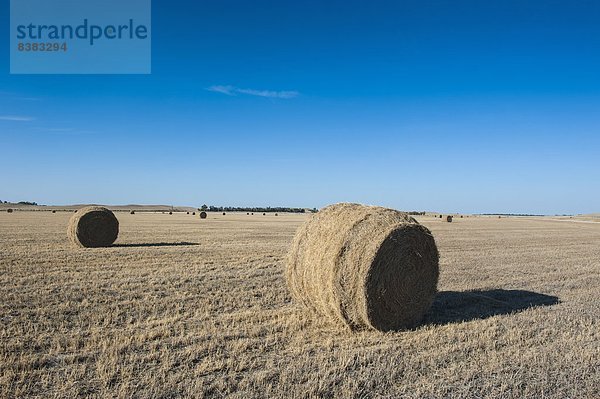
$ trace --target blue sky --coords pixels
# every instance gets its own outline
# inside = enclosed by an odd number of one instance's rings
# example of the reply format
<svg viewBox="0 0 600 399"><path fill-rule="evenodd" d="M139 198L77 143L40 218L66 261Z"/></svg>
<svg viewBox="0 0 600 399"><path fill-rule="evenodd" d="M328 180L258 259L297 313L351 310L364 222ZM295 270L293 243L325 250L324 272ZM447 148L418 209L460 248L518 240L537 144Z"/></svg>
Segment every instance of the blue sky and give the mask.
<svg viewBox="0 0 600 399"><path fill-rule="evenodd" d="M117 204L154 203L182 205L285 206L316 207L339 201L370 203L408 210L436 210L442 212L600 213L600 4L592 1L220 1L154 1L153 6L152 75L9 75L8 1L0 5L0 24L4 36L0 47L0 200L28 200L46 204L93 203Z"/></svg>

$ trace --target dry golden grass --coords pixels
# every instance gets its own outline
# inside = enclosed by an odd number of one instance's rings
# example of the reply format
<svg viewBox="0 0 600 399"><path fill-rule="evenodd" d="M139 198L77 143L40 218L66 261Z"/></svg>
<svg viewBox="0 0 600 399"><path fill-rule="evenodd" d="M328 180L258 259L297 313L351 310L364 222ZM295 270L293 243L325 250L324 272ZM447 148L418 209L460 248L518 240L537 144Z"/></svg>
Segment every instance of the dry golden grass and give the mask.
<svg viewBox="0 0 600 399"><path fill-rule="evenodd" d="M318 321L310 320L290 299L283 276L283 260L294 233L304 217L281 214L277 217L211 214L204 221L181 214L117 213L121 228L116 248L83 249L72 246L65 235L70 213L22 212L0 214L0 397L235 397L239 398L286 397L499 397L599 398L600 391L600 276L600 224L534 219L465 218L449 223L429 216L418 219L434 233L441 256L440 294L424 325L411 331L392 333L335 331Z"/></svg>

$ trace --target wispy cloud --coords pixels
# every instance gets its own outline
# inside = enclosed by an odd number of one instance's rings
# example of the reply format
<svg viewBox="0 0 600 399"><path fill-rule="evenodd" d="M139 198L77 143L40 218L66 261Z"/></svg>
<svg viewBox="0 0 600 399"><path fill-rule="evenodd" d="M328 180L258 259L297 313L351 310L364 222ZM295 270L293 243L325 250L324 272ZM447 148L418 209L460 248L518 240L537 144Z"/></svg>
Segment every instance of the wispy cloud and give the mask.
<svg viewBox="0 0 600 399"><path fill-rule="evenodd" d="M271 98L288 99L294 98L299 96L299 92L295 91L284 91L262 90L239 88L234 86L228 85L215 85L207 88L206 90L231 96L235 96L239 94L242 94L267 98Z"/></svg>
<svg viewBox="0 0 600 399"><path fill-rule="evenodd" d="M27 122L35 120L35 118L27 116L6 115L0 115L0 120L3 121L12 121L23 122Z"/></svg>

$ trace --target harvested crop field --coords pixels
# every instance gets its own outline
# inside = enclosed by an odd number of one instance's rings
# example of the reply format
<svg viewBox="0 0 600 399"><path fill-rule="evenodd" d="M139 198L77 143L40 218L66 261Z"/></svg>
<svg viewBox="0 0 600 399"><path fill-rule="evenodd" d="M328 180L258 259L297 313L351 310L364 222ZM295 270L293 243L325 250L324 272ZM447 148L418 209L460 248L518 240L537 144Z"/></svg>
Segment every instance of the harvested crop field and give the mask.
<svg viewBox="0 0 600 399"><path fill-rule="evenodd" d="M600 223L537 218L483 217L456 218L452 224L435 217L417 217L434 234L440 254L439 294L424 323L411 331L386 333L367 331L351 333L307 317L303 309L291 301L284 277L284 259L297 227L307 218L302 215L258 215L209 213L207 220L181 213L169 214L116 212L120 234L113 248L78 248L67 239L66 228L72 213L0 212L0 397L140 397L144 398L211 397L261 398L266 397L428 397L509 397L596 398L600 396Z"/></svg>

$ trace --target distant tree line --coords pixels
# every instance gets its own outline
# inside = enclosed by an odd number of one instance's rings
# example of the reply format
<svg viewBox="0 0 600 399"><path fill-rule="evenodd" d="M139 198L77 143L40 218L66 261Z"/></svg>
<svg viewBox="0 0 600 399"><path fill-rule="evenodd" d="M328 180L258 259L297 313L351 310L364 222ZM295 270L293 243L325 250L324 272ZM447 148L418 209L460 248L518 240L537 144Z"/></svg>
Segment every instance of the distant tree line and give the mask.
<svg viewBox="0 0 600 399"><path fill-rule="evenodd" d="M218 212L251 212L264 213L269 212L292 213L296 213L317 212L317 208L309 209L302 208L282 207L237 207L219 206L207 205L203 205L197 210L201 211Z"/></svg>
<svg viewBox="0 0 600 399"><path fill-rule="evenodd" d="M20 205L31 205L35 206L39 205L35 202L21 201L15 204ZM0 200L0 203L8 204L11 202L5 201Z"/></svg>

